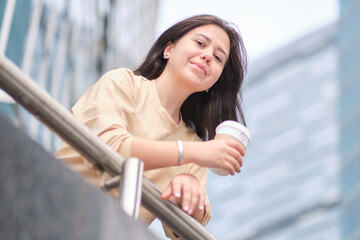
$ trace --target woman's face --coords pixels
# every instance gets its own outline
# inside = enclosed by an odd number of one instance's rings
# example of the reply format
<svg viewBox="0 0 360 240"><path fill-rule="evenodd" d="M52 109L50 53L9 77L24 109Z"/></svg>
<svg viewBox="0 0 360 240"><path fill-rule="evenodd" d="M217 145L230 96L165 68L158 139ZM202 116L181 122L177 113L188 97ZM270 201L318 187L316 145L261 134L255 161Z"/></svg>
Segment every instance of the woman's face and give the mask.
<svg viewBox="0 0 360 240"><path fill-rule="evenodd" d="M230 41L226 32L216 25L204 25L190 31L186 34L174 44L169 44L164 51L164 55L168 55L168 61L166 67L170 70L171 76L175 77L185 88L191 91L191 93L195 92L204 91L210 88L217 81L221 74L230 52Z"/></svg>

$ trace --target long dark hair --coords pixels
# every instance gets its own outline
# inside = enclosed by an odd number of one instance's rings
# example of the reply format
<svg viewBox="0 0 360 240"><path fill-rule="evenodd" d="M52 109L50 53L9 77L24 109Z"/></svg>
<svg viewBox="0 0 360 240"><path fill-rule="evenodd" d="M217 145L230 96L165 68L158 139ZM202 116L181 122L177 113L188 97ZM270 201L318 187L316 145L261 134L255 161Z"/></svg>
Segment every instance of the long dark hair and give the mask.
<svg viewBox="0 0 360 240"><path fill-rule="evenodd" d="M247 54L241 37L235 26L213 15L198 15L183 20L177 23L164 32L157 40L152 47L143 63L134 71L135 74L143 76L150 80L158 78L161 74L166 66L167 60L163 58L163 53L165 48L169 42L175 43L188 32L196 28L204 25L213 24L218 26L226 32L230 40L230 53L221 75L215 84L207 91L197 92L190 95L183 104L180 110L184 121L188 127L192 128L198 135L201 139L212 139L215 135L215 129L218 124L225 120L232 120L239 121L246 125L244 115L242 108L242 99L241 88L246 71L247 63Z"/></svg>

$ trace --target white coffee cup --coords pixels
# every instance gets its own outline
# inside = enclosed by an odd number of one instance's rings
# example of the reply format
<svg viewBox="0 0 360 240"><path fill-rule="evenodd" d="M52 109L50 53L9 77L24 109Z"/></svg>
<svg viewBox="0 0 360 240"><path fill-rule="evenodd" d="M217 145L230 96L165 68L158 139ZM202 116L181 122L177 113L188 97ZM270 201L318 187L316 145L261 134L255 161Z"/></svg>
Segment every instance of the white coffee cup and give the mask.
<svg viewBox="0 0 360 240"><path fill-rule="evenodd" d="M227 120L218 125L215 131L216 135L215 135L214 139L228 139L230 138L238 140L244 147L246 149L250 143L251 139L249 130L242 124L238 122L231 120ZM216 174L221 176L225 176L229 175L229 172L224 169L220 168L210 168L211 171Z"/></svg>

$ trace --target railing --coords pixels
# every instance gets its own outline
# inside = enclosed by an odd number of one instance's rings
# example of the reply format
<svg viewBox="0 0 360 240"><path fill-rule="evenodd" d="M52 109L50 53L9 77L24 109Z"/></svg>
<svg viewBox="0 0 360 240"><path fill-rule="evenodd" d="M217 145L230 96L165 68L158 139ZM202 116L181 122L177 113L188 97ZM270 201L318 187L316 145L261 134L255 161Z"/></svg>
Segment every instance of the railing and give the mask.
<svg viewBox="0 0 360 240"><path fill-rule="evenodd" d="M68 142L73 147L96 166L113 176L118 176L122 174L123 164L125 160L76 119L72 116L70 112L53 99L46 91L38 87L30 77L25 74L14 64L3 55L0 55L0 87L16 100L20 104L45 124L64 140ZM181 210L181 209L171 202L162 200L160 196L160 191L147 179L143 177L142 186L142 204L146 208L163 222L178 235L184 239L217 239L205 229L201 224Z"/></svg>

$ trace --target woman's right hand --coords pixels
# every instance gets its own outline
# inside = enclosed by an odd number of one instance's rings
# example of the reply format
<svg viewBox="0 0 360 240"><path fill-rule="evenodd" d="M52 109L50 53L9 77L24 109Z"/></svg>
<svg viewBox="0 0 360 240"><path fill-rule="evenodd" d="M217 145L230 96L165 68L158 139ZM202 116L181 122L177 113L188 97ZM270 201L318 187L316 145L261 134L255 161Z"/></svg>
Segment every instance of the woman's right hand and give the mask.
<svg viewBox="0 0 360 240"><path fill-rule="evenodd" d="M203 142L184 142L184 159L187 163L189 161L201 166L206 167L217 168L221 168L227 170L232 176L236 172L240 173L240 169L243 163L242 159L245 154L245 150L241 143L235 140L231 139L216 139Z"/></svg>

